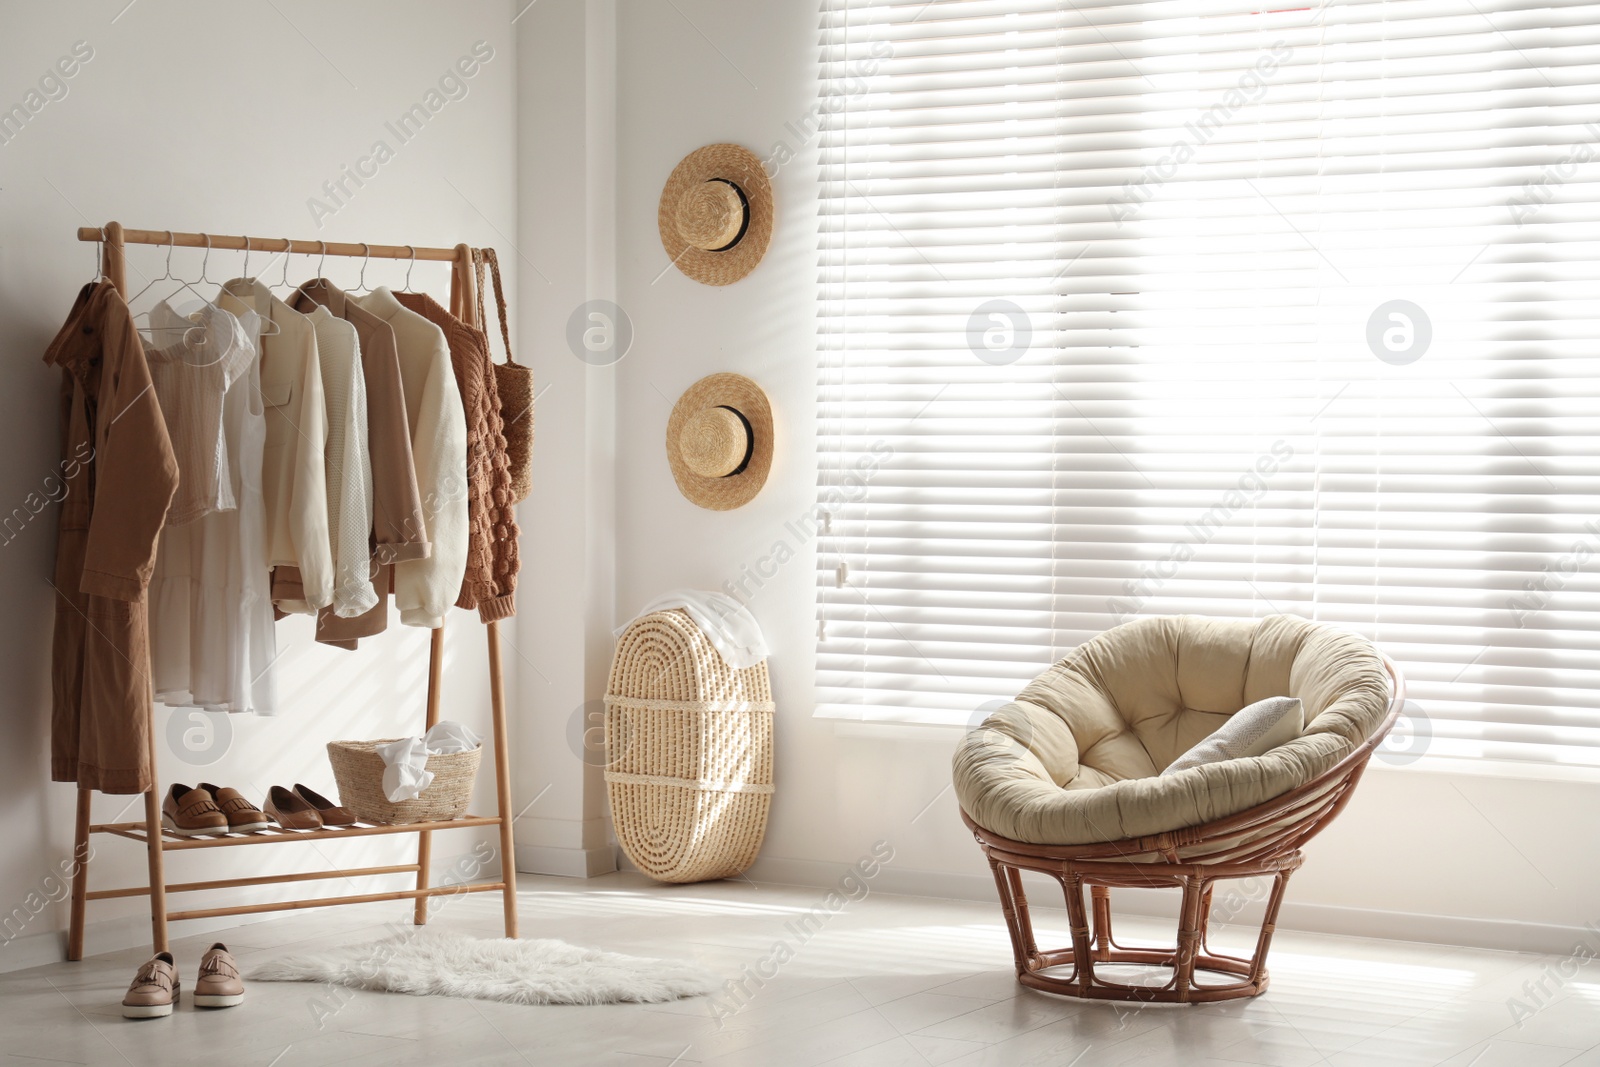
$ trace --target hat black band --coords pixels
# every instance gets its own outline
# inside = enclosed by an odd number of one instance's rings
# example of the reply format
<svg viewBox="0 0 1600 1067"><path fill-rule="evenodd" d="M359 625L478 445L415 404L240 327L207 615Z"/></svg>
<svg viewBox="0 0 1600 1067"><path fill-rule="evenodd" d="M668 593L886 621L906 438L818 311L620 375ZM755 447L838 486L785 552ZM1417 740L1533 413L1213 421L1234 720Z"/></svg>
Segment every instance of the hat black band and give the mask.
<svg viewBox="0 0 1600 1067"><path fill-rule="evenodd" d="M746 435L746 447L744 455L737 467L722 477L731 477L743 473L748 467L754 452L754 432L750 422L742 412L737 409L727 405L718 405L719 408L732 412L740 421L744 428Z"/></svg>
<svg viewBox="0 0 1600 1067"><path fill-rule="evenodd" d="M714 252L721 252L729 250L736 246L744 237L750 225L751 215L748 198L742 188L734 182L723 178L713 178L708 180L721 182L729 186L735 191L739 198L742 210L742 222L738 232L731 241L720 247L708 250Z"/></svg>

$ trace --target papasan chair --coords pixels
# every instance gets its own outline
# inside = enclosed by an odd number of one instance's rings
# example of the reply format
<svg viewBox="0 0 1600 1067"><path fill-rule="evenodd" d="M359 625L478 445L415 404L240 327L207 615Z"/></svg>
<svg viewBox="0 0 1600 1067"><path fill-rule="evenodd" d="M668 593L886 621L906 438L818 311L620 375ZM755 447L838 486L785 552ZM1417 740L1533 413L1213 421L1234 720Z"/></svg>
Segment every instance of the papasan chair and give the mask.
<svg viewBox="0 0 1600 1067"><path fill-rule="evenodd" d="M1267 989L1266 958L1289 875L1304 862L1300 848L1339 813L1402 706L1403 682L1395 666L1363 637L1286 614L1254 620L1223 620L1184 616L1140 619L1108 630L1077 648L964 737L953 759L954 784L963 818L991 863L1012 942L1019 983L1036 989L1083 998L1194 1003L1254 996ZM1271 696L1300 697L1306 724L1300 735L1259 755L1213 762L1160 777L1161 771L1242 708ZM1205 941L1214 883L1268 875L1273 883L1253 955L1247 958L1212 951ZM1109 890L1138 887L1180 888L1182 899L1176 947L1124 947L1112 938ZM1042 950L1036 944L1020 873L1034 871L1058 880L1064 891L1072 935L1072 947ZM1115 977L1131 969L1155 976L1158 984L1114 981L1095 973L1100 964Z"/></svg>

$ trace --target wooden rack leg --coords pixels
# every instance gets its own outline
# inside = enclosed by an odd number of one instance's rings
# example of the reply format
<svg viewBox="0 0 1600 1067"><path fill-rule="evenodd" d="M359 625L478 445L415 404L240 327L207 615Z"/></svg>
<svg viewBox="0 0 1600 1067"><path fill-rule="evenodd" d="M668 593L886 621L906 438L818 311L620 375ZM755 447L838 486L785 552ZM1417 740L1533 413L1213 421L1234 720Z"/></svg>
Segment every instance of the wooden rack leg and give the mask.
<svg viewBox="0 0 1600 1067"><path fill-rule="evenodd" d="M437 724L439 718L444 650L444 631L442 625L431 631L426 717L426 729L430 729ZM418 866L416 888L421 892L429 887L431 852L431 832L423 831L418 834ZM428 915L429 898L420 895L414 902L414 925L425 925Z"/></svg>
<svg viewBox="0 0 1600 1067"><path fill-rule="evenodd" d="M146 830L148 837L148 859L151 912L153 954L167 951L169 947L167 924L166 885L164 876L163 831L157 785L153 784L151 789L145 793ZM152 730L152 776L156 775L154 756L154 743Z"/></svg>
<svg viewBox="0 0 1600 1067"><path fill-rule="evenodd" d="M162 823L159 764L154 725L152 720L148 737L151 787L145 794L145 807L152 931L153 955L169 950L163 842L164 830Z"/></svg>
<svg viewBox="0 0 1600 1067"><path fill-rule="evenodd" d="M491 621L486 625L493 722L493 734L501 851L505 937L513 938L519 937L516 890L516 862L514 849L512 804L509 763L509 750L498 621Z"/></svg>
<svg viewBox="0 0 1600 1067"><path fill-rule="evenodd" d="M91 820L91 791L80 787L77 791L77 801L75 823L73 880L72 884L67 957L68 961L80 961L83 954L85 916L89 855L89 827Z"/></svg>
<svg viewBox="0 0 1600 1067"><path fill-rule="evenodd" d="M152 785L145 795L145 809L151 912L153 953L159 953L168 950L167 916L162 842L163 836L160 807L158 750L152 721L148 735L148 756ZM103 228L102 252L105 275L125 297L127 292L125 251L122 224L112 221Z"/></svg>

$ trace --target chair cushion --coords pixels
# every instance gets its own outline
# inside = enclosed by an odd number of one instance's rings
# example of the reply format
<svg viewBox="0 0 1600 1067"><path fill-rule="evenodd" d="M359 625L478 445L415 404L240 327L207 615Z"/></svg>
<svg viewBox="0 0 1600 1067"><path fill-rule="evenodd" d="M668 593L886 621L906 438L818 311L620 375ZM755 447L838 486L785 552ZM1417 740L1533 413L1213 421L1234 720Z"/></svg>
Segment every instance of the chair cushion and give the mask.
<svg viewBox="0 0 1600 1067"><path fill-rule="evenodd" d="M1227 760L1259 755L1298 736L1304 725L1303 704L1298 697L1273 696L1246 706L1229 718L1213 733L1179 756L1159 773L1163 776L1173 775L1196 766Z"/></svg>
<svg viewBox="0 0 1600 1067"><path fill-rule="evenodd" d="M1268 801L1326 771L1378 729L1385 717L1391 688L1381 658L1369 642L1355 634L1285 614L1254 620L1224 620L1185 616L1143 618L1101 633L1061 660L961 740L953 759L954 786L962 808L975 823L996 834L1026 843L1071 845L1118 841L1204 824ZM1301 698L1307 724L1300 736L1257 756L1207 764L1162 778L1158 773L1246 706L1276 694Z"/></svg>

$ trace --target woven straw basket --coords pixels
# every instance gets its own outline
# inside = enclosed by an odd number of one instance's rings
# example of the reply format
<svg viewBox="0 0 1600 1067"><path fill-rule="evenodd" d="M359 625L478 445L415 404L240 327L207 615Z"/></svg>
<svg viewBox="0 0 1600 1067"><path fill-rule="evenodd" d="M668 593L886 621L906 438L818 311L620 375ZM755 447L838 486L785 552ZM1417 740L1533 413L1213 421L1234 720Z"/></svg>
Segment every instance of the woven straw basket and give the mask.
<svg viewBox="0 0 1600 1067"><path fill-rule="evenodd" d="M423 822L452 820L466 813L481 758L482 746L466 752L430 755L425 766L435 777L417 798L396 803L388 800L382 785L385 763L375 749L396 739L367 741L335 741L328 743L327 750L335 777L341 804L349 809L363 822L382 825L402 825Z"/></svg>
<svg viewBox="0 0 1600 1067"><path fill-rule="evenodd" d="M732 877L753 864L764 837L772 794L773 706L766 663L734 671L684 611L674 610L649 614L633 622L618 641L606 698L607 784L616 834L625 854L640 870L659 881L681 883Z"/></svg>

